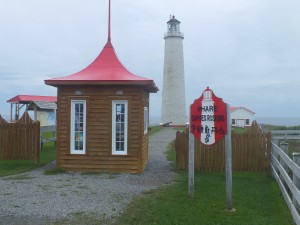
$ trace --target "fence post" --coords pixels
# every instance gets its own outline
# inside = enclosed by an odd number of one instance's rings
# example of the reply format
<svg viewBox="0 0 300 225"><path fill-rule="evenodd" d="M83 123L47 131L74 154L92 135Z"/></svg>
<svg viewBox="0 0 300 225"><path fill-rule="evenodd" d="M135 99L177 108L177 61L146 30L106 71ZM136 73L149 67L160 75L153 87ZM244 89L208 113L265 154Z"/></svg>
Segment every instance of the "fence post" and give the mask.
<svg viewBox="0 0 300 225"><path fill-rule="evenodd" d="M226 210L232 212L236 211L235 210L233 207L232 192L232 152L231 133L231 125L230 112L230 108L229 104L226 104L227 122L227 133L225 136L225 164L226 184Z"/></svg>
<svg viewBox="0 0 300 225"><path fill-rule="evenodd" d="M280 140L276 139L271 140L274 141L272 142L278 146L279 142L279 141Z"/></svg>
<svg viewBox="0 0 300 225"><path fill-rule="evenodd" d="M189 157L188 174L189 180L188 184L189 188L188 189L188 193L191 198L194 198L194 169L195 171L194 162L194 134L189 131L188 130L189 134Z"/></svg>
<svg viewBox="0 0 300 225"><path fill-rule="evenodd" d="M36 165L39 165L40 163L40 122L38 121L34 121L36 122L33 122L35 130L33 136L34 134L34 147L35 145L34 150L35 160L34 160Z"/></svg>
<svg viewBox="0 0 300 225"><path fill-rule="evenodd" d="M279 146L282 150L284 153L288 155L288 143L284 142L281 142L279 145ZM288 168L288 166L281 157L279 157L279 161L285 171L288 173L289 166ZM287 185L281 174L280 173L280 178L285 187L287 188Z"/></svg>
<svg viewBox="0 0 300 225"><path fill-rule="evenodd" d="M299 191L300 188L300 181L299 177L296 176L294 172L293 174L293 182L295 186L296 186ZM296 152L298 153L294 152L296 153L293 153L293 160L299 167L300 165L300 153ZM293 204L299 213L300 209L300 205L294 197L293 195Z"/></svg>
<svg viewBox="0 0 300 225"><path fill-rule="evenodd" d="M281 142L283 143L280 143L279 147L288 155L289 153L289 149L288 151L289 146L288 146L289 144L285 142ZM280 162L282 166L285 170L287 173L288 171L288 166L284 161L280 159Z"/></svg>

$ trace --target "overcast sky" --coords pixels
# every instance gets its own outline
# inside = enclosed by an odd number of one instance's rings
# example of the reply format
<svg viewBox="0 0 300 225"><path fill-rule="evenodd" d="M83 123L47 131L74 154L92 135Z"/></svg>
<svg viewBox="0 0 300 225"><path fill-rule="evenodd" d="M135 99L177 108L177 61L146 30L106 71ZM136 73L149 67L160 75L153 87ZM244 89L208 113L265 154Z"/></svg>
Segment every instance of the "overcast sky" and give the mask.
<svg viewBox="0 0 300 225"><path fill-rule="evenodd" d="M127 69L137 75L153 79L160 89L159 93L151 95L150 116L160 116L163 73L164 43L163 35L167 30L166 23L172 13L181 21L181 30L185 37L183 41L184 49L187 106L200 96L208 85L216 95L232 106L243 106L255 112L257 116L300 116L300 0L162 0L112 0L112 42L120 60ZM107 40L107 30L108 0L0 0L0 114L9 115L10 105L5 101L19 94L40 95L56 95L56 88L44 84L45 79L70 75L88 66L101 51Z"/></svg>

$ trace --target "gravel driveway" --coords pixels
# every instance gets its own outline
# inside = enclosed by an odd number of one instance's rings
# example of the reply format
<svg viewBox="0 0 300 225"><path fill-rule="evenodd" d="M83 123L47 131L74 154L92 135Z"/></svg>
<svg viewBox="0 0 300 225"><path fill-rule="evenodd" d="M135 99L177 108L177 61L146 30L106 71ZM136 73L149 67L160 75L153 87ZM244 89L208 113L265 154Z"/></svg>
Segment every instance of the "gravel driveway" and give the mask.
<svg viewBox="0 0 300 225"><path fill-rule="evenodd" d="M36 170L21 174L0 178L0 224L10 225L35 225L50 224L54 221L65 219L70 219L77 215L91 215L97 218L105 218L114 219L132 199L146 191L163 185L172 181L175 175L170 169L170 164L166 159L164 152L166 151L168 143L175 139L176 130L169 128L165 128L161 131L150 136L149 145L149 162L144 173L139 175L129 174L117 174L101 173L97 174L69 173L47 176L43 174L45 168L41 168Z"/></svg>

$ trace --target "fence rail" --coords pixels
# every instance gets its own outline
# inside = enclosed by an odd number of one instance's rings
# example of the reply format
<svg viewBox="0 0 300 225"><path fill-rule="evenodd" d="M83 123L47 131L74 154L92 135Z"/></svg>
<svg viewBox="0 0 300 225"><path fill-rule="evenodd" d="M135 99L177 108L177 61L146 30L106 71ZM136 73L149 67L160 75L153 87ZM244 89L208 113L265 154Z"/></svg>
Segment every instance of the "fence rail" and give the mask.
<svg viewBox="0 0 300 225"><path fill-rule="evenodd" d="M33 121L30 117L26 111L21 118L17 122L13 123L9 123L4 120L0 114L0 160L32 160L36 163L39 163L40 143L40 121Z"/></svg>
<svg viewBox="0 0 300 225"><path fill-rule="evenodd" d="M276 145L273 141L272 143L271 152L271 167L272 173L274 177L278 183L279 187L288 207L289 207L295 223L298 225L300 225L300 214L299 216L300 208L299 206L300 202L300 190L299 192L300 184L300 157L299 153L293 154L293 161L288 155L286 149L285 150Z"/></svg>
<svg viewBox="0 0 300 225"><path fill-rule="evenodd" d="M275 140L300 140L300 130L275 130L270 132L272 132L272 139Z"/></svg>
<svg viewBox="0 0 300 225"><path fill-rule="evenodd" d="M233 133L231 138L232 140L232 169L235 171L266 171L270 168L269 164L271 136L271 133L264 133L255 122L253 123L249 131L243 134L237 134ZM224 138L211 146L205 146L197 140L195 140L194 159L195 157L195 169L202 171L225 171L225 141ZM188 129L184 132L177 132L175 144L176 154L176 169L188 169Z"/></svg>

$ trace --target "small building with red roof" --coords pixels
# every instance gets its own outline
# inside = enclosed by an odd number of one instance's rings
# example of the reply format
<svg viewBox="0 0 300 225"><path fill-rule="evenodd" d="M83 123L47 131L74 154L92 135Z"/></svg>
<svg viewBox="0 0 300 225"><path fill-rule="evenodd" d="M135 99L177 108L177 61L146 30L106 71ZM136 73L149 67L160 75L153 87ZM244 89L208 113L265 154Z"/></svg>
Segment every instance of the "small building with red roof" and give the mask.
<svg viewBox="0 0 300 225"><path fill-rule="evenodd" d="M122 64L118 58L111 42L110 33L110 0L109 3L108 40L101 52L91 64L84 69L74 74L67 76L45 80L45 84L57 87L58 104L57 121L57 167L65 170L99 172L117 172L142 173L148 161L148 134L149 112L149 97L150 93L156 93L158 89L154 81L150 79L135 75L127 70Z"/></svg>
<svg viewBox="0 0 300 225"><path fill-rule="evenodd" d="M254 118L255 113L252 111L244 107L240 106L241 107L230 107L230 114L232 127L250 127L255 119Z"/></svg>
<svg viewBox="0 0 300 225"><path fill-rule="evenodd" d="M10 117L10 121L16 121L19 119L20 115L20 110L22 109L27 111L30 110L34 111L33 119L35 120L39 120L41 125L42 126L55 125L56 123L57 96L48 96L26 95L18 95L6 101L11 104ZM13 113L15 114L13 118Z"/></svg>

